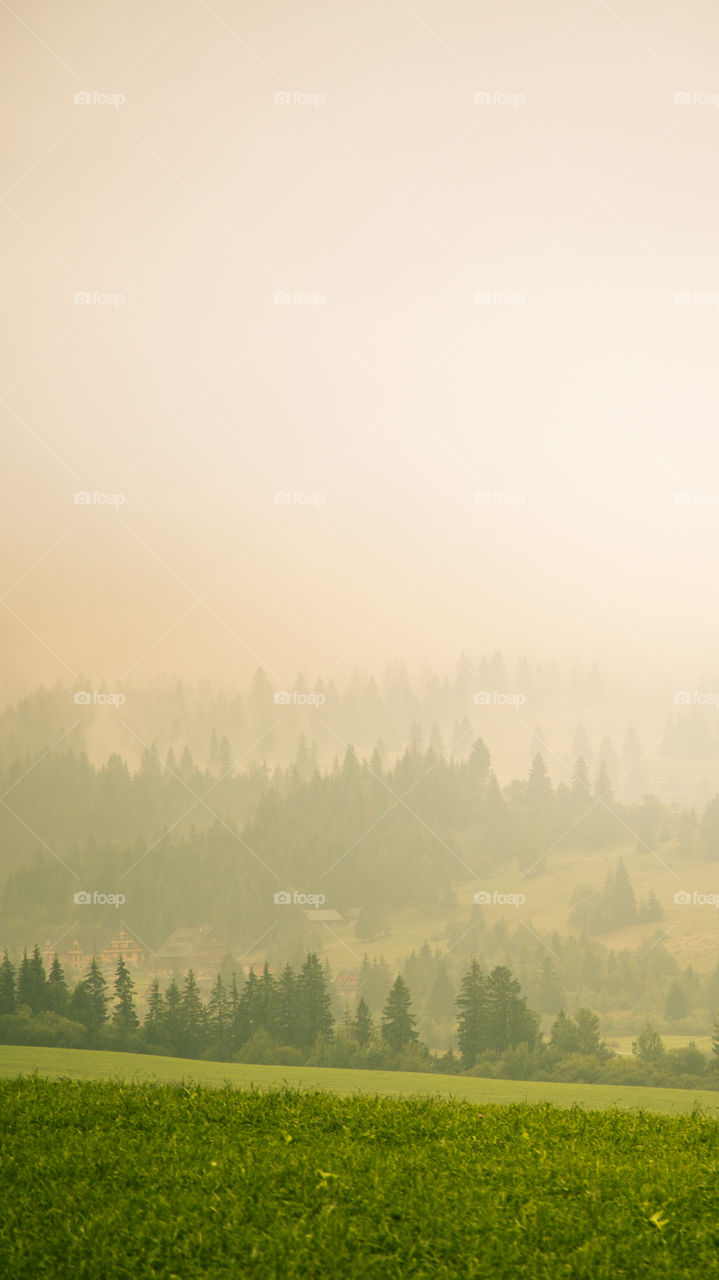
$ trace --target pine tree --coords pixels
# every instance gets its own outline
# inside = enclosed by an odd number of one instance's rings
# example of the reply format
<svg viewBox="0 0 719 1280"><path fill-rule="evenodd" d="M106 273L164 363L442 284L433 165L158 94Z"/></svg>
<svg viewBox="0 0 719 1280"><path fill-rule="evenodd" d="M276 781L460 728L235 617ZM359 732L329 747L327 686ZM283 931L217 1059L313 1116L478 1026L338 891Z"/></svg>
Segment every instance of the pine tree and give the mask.
<svg viewBox="0 0 719 1280"><path fill-rule="evenodd" d="M15 969L10 960L6 950L0 968L0 1016L15 1013L16 1007Z"/></svg>
<svg viewBox="0 0 719 1280"><path fill-rule="evenodd" d="M229 998L221 974L218 975L210 993L208 1004L208 1026L216 1046L225 1057L229 1054L231 1038L231 1012Z"/></svg>
<svg viewBox="0 0 719 1280"><path fill-rule="evenodd" d="M331 1000L322 966L315 952L309 953L299 975L297 984L298 1004L298 1038L300 1047L309 1050L320 1035L330 1039L333 1029L333 1020L331 1010Z"/></svg>
<svg viewBox="0 0 719 1280"><path fill-rule="evenodd" d="M160 988L159 978L155 977L150 985L147 997L147 1011L143 1025L143 1029L146 1041L152 1045L159 1043L162 1038L164 996Z"/></svg>
<svg viewBox="0 0 719 1280"><path fill-rule="evenodd" d="M277 1038L281 1044L289 1046L297 1046L297 984L296 975L288 961L279 977L277 987Z"/></svg>
<svg viewBox="0 0 719 1280"><path fill-rule="evenodd" d="M353 1034L359 1045L364 1048L370 1043L373 1031L373 1022L369 1007L362 996L357 1004L356 1015L353 1024Z"/></svg>
<svg viewBox="0 0 719 1280"><path fill-rule="evenodd" d="M486 1046L486 1020L487 1016L486 995L486 984L480 965L476 960L472 960L469 970L462 980L456 1002L458 1022L458 1044L465 1069L472 1068L478 1055Z"/></svg>
<svg viewBox="0 0 719 1280"><path fill-rule="evenodd" d="M551 1029L550 1038L550 1044L552 1049L562 1056L567 1056L578 1051L578 1035L577 1028L573 1020L565 1014L563 1008L555 1019Z"/></svg>
<svg viewBox="0 0 719 1280"><path fill-rule="evenodd" d="M177 1056L181 1053L183 1027L182 1022L181 995L177 983L173 978L165 993L161 1013L161 1022L162 1038L170 1053Z"/></svg>
<svg viewBox="0 0 719 1280"><path fill-rule="evenodd" d="M417 1040L418 1036L415 1027L416 1020L412 1014L410 993L402 976L398 975L389 993L382 1015L381 1036L393 1053L400 1053Z"/></svg>
<svg viewBox="0 0 719 1280"><path fill-rule="evenodd" d="M534 758L528 778L527 787L527 799L532 808L541 812L549 806L553 797L552 784L544 760L538 753Z"/></svg>
<svg viewBox="0 0 719 1280"><path fill-rule="evenodd" d="M274 1039L278 1039L280 1027L279 995L276 981L270 971L267 962L265 962L258 988L259 1027Z"/></svg>
<svg viewBox="0 0 719 1280"><path fill-rule="evenodd" d="M637 918L637 907L635 894L623 860L620 858L613 878L608 879L604 894L604 906L606 913L608 927L618 928L635 922Z"/></svg>
<svg viewBox="0 0 719 1280"><path fill-rule="evenodd" d="M30 958L25 950L17 975L17 1007L27 1006L34 1017L46 1008L46 978L43 961L37 944Z"/></svg>
<svg viewBox="0 0 719 1280"><path fill-rule="evenodd" d="M665 1052L663 1041L652 1025L648 1023L640 1034L637 1040L632 1043L632 1051L640 1060L650 1063L657 1063L662 1059Z"/></svg>
<svg viewBox="0 0 719 1280"><path fill-rule="evenodd" d="M180 1000L180 1019L182 1051L191 1057L196 1055L201 1048L206 1027L206 1012L202 1001L194 972L191 968L186 975L184 986Z"/></svg>
<svg viewBox="0 0 719 1280"><path fill-rule="evenodd" d="M73 992L70 1003L71 1015L86 1026L91 1035L96 1034L107 1020L107 1007L106 982L96 957L93 957L85 978L78 983Z"/></svg>
<svg viewBox="0 0 719 1280"><path fill-rule="evenodd" d="M498 966L491 971L486 983L488 1047L495 1052L502 1053L521 1044L533 1047L537 1038L537 1018L527 1007L526 999L522 997L519 984L506 967Z"/></svg>
<svg viewBox="0 0 719 1280"><path fill-rule="evenodd" d="M119 955L116 970L116 975L114 984L115 1002L112 1017L112 1024L125 1032L135 1031L139 1026L134 1000L134 983L122 956Z"/></svg>
<svg viewBox="0 0 719 1280"><path fill-rule="evenodd" d="M689 1009L689 1003L684 989L677 980L674 980L671 985L667 994L665 1004L665 1016L670 1021L679 1021L687 1016Z"/></svg>
<svg viewBox="0 0 719 1280"><path fill-rule="evenodd" d="M238 1047L243 1046L261 1027L260 1016L259 979L251 967L238 1004L236 1027L236 1038Z"/></svg>
<svg viewBox="0 0 719 1280"><path fill-rule="evenodd" d="M46 994L47 1009L64 1016L67 1012L69 1000L69 992L62 966L56 953L53 960L47 983Z"/></svg>

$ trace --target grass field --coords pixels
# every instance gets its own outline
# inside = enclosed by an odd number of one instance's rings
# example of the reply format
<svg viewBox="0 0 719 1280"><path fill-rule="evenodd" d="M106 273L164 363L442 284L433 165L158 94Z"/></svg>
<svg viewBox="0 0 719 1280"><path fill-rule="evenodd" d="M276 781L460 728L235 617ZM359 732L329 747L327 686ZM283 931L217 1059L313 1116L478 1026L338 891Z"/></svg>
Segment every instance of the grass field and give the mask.
<svg viewBox="0 0 719 1280"><path fill-rule="evenodd" d="M0 1275L17 1280L360 1280L561 1280L618 1280L622 1277L706 1280L719 1275L719 1227L716 1216L716 1185L719 1172L719 1126L709 1118L527 1106L489 1107L429 1098L341 1097L329 1094L45 1079L36 1077L0 1080Z"/></svg>
<svg viewBox="0 0 719 1280"><path fill-rule="evenodd" d="M305 1091L320 1090L345 1095L360 1093L402 1097L419 1095L459 1099L479 1104L550 1103L563 1109L578 1106L587 1109L641 1109L662 1114L691 1113L697 1106L711 1116L719 1116L719 1092L662 1088L483 1079L418 1073L321 1068L235 1064L122 1053L20 1046L0 1046L0 1079L36 1072L45 1078L81 1081L151 1082L168 1083L190 1082L208 1087L222 1087L225 1083L241 1089L268 1089L286 1086Z"/></svg>

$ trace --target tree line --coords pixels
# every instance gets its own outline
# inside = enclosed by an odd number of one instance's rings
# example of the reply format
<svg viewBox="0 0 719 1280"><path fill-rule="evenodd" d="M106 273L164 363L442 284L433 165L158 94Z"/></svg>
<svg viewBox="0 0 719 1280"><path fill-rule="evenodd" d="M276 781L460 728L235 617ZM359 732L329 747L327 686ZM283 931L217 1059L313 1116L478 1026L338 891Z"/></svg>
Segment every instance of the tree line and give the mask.
<svg viewBox="0 0 719 1280"><path fill-rule="evenodd" d="M38 946L15 967L6 952L0 967L0 1042L104 1049L226 1061L429 1071L522 1079L558 1080L719 1088L719 1016L714 1024L713 1053L708 1059L693 1042L681 1049L668 1050L650 1023L634 1042L632 1059L615 1056L600 1037L599 1015L582 1006L572 1018L561 1009L554 1019L548 1042L542 1038L539 1015L529 1007L519 983L507 967L499 964L486 973L474 959L462 979L455 1004L457 1055L450 1046L445 1054L433 1052L419 1038L410 989L401 973L394 978L378 1017L363 996L337 1020L333 1015L328 971L314 952L296 969L288 962L276 976L265 963L261 973L234 974L228 984L219 972L205 1002L192 969L181 984L173 978L163 991L157 978L149 986L144 1019L138 1017L134 979L123 958L119 957L111 984L94 958L84 976L71 990L56 955L47 974Z"/></svg>

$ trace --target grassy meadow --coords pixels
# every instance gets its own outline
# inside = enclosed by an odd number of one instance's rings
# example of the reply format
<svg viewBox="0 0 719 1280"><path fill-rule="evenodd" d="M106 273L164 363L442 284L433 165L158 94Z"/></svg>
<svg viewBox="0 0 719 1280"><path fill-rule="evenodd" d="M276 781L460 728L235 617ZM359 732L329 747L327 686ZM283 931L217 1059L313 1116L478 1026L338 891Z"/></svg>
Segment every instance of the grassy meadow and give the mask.
<svg viewBox="0 0 719 1280"><path fill-rule="evenodd" d="M303 1280L461 1280L531 1280L713 1277L719 1275L719 1228L716 1217L719 1126L701 1113L680 1116L516 1103L500 1106L424 1097L340 1096L318 1091L262 1090L37 1078L0 1080L1 1158L0 1274L19 1280Z"/></svg>
<svg viewBox="0 0 719 1280"><path fill-rule="evenodd" d="M275 1089L287 1086L300 1091L318 1090L339 1095L361 1094L400 1097L422 1096L457 1099L480 1105L490 1104L549 1103L560 1108L611 1109L640 1109L663 1114L691 1113L698 1107L708 1115L719 1115L719 1095L716 1091L573 1083L501 1080L420 1073L226 1063L125 1053L23 1046L0 1046L0 1080L33 1074L50 1080L91 1081L114 1081L118 1083L194 1084L210 1089L230 1085L237 1089Z"/></svg>

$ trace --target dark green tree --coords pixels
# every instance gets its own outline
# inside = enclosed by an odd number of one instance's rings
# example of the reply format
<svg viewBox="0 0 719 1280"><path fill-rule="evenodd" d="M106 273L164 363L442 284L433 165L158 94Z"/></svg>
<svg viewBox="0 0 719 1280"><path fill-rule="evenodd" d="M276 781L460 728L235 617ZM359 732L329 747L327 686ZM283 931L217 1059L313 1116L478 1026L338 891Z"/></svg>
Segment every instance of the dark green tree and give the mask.
<svg viewBox="0 0 719 1280"><path fill-rule="evenodd" d="M5 951L3 960L0 966L0 1015L13 1014L16 1010L15 977L15 969L9 958L7 951Z"/></svg>
<svg viewBox="0 0 719 1280"><path fill-rule="evenodd" d="M47 982L46 993L46 1005L49 1010L62 1016L66 1014L69 1002L69 992L63 969L57 955L55 953Z"/></svg>
<svg viewBox="0 0 719 1280"><path fill-rule="evenodd" d="M297 988L299 1047L310 1050L320 1034L326 1038L331 1038L333 1030L333 1020L331 1010L331 999L322 965L315 953L309 953L298 977Z"/></svg>
<svg viewBox="0 0 719 1280"><path fill-rule="evenodd" d="M457 1039L464 1069L471 1068L480 1052L487 1046L487 1019L486 982L478 961L472 960L469 970L462 980L456 1002L458 1026Z"/></svg>
<svg viewBox="0 0 719 1280"><path fill-rule="evenodd" d="M36 945L30 958L25 950L17 975L17 1007L28 1006L33 1017L47 1008L46 995L46 976L41 954L37 945Z"/></svg>
<svg viewBox="0 0 719 1280"><path fill-rule="evenodd" d="M373 1030L373 1022L369 1007L364 999L361 996L357 1004L356 1015L352 1027L353 1034L358 1044L362 1047L366 1047L371 1041Z"/></svg>
<svg viewBox="0 0 719 1280"><path fill-rule="evenodd" d="M223 1058L230 1056L232 1023L230 1001L221 974L218 974L209 996L207 1012L209 1032L216 1050L221 1053Z"/></svg>
<svg viewBox="0 0 719 1280"><path fill-rule="evenodd" d="M163 1031L163 1014L165 999L160 987L159 979L155 977L150 985L147 997L147 1010L143 1025L143 1029L146 1041L151 1045L159 1044L162 1039Z"/></svg>
<svg viewBox="0 0 719 1280"><path fill-rule="evenodd" d="M505 966L496 966L486 980L487 1022L487 1034L488 1048L498 1054L522 1044L533 1048L538 1036L537 1018L527 1007L526 999L521 995L520 985Z"/></svg>
<svg viewBox="0 0 719 1280"><path fill-rule="evenodd" d="M107 984L96 957L93 957L85 978L78 983L72 994L70 1002L70 1016L84 1024L92 1037L107 1022Z"/></svg>
<svg viewBox="0 0 719 1280"><path fill-rule="evenodd" d="M190 969L186 975L183 989L180 1000L180 1018L182 1053L192 1057L199 1053L203 1043L207 1026L206 1011L202 1001L194 970Z"/></svg>
<svg viewBox="0 0 719 1280"><path fill-rule="evenodd" d="M125 1032L131 1032L137 1030L139 1025L134 999L135 986L123 957L119 955L117 963L114 990L115 1003L112 1015L112 1024Z"/></svg>
<svg viewBox="0 0 719 1280"><path fill-rule="evenodd" d="M398 975L389 993L382 1015L381 1036L393 1053L400 1053L413 1043L417 1042L418 1036L415 1027L415 1019L411 1010L411 998L409 990L402 976Z"/></svg>

